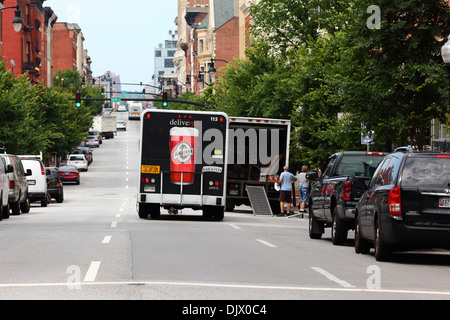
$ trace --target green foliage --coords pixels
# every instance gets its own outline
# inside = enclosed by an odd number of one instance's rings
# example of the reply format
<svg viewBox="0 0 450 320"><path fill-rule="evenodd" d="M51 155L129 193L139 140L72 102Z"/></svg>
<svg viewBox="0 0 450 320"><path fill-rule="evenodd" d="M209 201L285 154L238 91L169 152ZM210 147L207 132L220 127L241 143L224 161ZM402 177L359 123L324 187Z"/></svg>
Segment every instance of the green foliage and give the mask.
<svg viewBox="0 0 450 320"><path fill-rule="evenodd" d="M74 92L81 90L81 79L78 72L59 73L67 79L69 79L64 87L47 88L40 84L32 85L25 75L16 78L7 70L3 61L0 64L0 147L6 147L7 153L20 154L38 154L42 151L44 156L53 155L63 155L78 145L92 124L92 117L99 112L99 104L83 104L81 108L77 108L74 101L68 100L75 97ZM82 88L83 97L92 97L100 95L100 90L96 88Z"/></svg>

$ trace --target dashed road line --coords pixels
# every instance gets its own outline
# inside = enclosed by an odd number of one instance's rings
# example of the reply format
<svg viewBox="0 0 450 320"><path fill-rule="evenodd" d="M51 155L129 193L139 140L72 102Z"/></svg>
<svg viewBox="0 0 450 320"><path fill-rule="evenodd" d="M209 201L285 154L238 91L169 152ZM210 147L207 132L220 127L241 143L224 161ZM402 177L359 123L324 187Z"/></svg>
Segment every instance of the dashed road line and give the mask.
<svg viewBox="0 0 450 320"><path fill-rule="evenodd" d="M317 272L323 275L330 280L335 282L342 286L342 287L349 288L354 288L354 286L345 281L338 278L334 275L330 273L319 267L310 267Z"/></svg>
<svg viewBox="0 0 450 320"><path fill-rule="evenodd" d="M102 244L109 244L112 237L113 236L105 236L102 242Z"/></svg>
<svg viewBox="0 0 450 320"><path fill-rule="evenodd" d="M242 229L238 226L234 224L230 223L228 223L228 225L235 229L239 230Z"/></svg>
<svg viewBox="0 0 450 320"><path fill-rule="evenodd" d="M101 262L99 261L92 261L88 270L83 281L86 282L91 282L95 281L97 275Z"/></svg>
<svg viewBox="0 0 450 320"><path fill-rule="evenodd" d="M271 243L261 239L257 239L255 240L267 246L272 248L276 248L277 246L273 244L271 244Z"/></svg>
<svg viewBox="0 0 450 320"><path fill-rule="evenodd" d="M117 227L117 221L113 221L111 224L111 228L113 228Z"/></svg>

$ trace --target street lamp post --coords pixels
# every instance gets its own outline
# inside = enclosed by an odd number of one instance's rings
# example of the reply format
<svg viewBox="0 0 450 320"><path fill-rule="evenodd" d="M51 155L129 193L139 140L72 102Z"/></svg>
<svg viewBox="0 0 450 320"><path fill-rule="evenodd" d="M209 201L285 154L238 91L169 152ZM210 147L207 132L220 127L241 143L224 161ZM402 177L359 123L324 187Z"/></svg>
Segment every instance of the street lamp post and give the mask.
<svg viewBox="0 0 450 320"><path fill-rule="evenodd" d="M12 22L13 23L13 27L16 32L20 32L22 28L23 22L23 21L21 17L21 11L19 5L15 5L17 6L12 6L8 7L0 8L0 12L7 9L16 9L15 14L15 16Z"/></svg>
<svg viewBox="0 0 450 320"><path fill-rule="evenodd" d="M450 34L447 38L447 42L442 46L441 50L441 54L443 61L445 65L445 69L450 83ZM444 141L444 151L446 151L447 143L448 142ZM450 115L448 114L447 113L447 117L450 118Z"/></svg>

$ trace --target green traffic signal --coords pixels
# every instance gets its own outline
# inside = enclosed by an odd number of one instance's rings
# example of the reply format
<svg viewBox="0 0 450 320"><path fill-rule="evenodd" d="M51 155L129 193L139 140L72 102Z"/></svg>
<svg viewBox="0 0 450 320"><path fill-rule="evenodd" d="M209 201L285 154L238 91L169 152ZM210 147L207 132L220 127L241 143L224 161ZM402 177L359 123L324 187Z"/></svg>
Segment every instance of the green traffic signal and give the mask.
<svg viewBox="0 0 450 320"><path fill-rule="evenodd" d="M80 93L76 93L76 106L77 108L81 107L81 95Z"/></svg>
<svg viewBox="0 0 450 320"><path fill-rule="evenodd" d="M163 107L167 107L168 105L168 96L167 92L163 92L163 101L162 103Z"/></svg>

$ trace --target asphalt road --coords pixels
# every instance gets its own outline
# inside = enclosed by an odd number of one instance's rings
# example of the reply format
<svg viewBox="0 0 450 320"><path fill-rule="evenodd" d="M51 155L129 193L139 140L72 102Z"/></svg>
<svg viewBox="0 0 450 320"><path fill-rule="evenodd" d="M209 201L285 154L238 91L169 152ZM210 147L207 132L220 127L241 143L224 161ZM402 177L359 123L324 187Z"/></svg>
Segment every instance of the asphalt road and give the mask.
<svg viewBox="0 0 450 320"><path fill-rule="evenodd" d="M426 299L450 299L449 265L450 254L443 250L421 251L397 254L390 263L377 262L372 255L356 255L352 246L352 234L347 246L332 246L329 229L321 240L308 239L308 219L264 216L254 216L249 207L239 207L232 213L227 212L222 222L202 221L200 213L185 209L180 215L163 214L160 220L141 220L136 211L136 191L138 175L138 163L139 121L128 121L127 132L119 132L115 139L107 140L94 153L94 161L87 172L81 172L81 185L64 184L65 200L60 204L53 202L45 209L34 203L30 212L0 222L1 263L0 282L0 299L123 300L183 300L176 312L196 313L187 301L207 300L236 301L327 299L383 300ZM216 314L227 312L225 306L220 310L215 310ZM117 113L118 117L126 119L126 113ZM213 310L203 309L205 313Z"/></svg>

